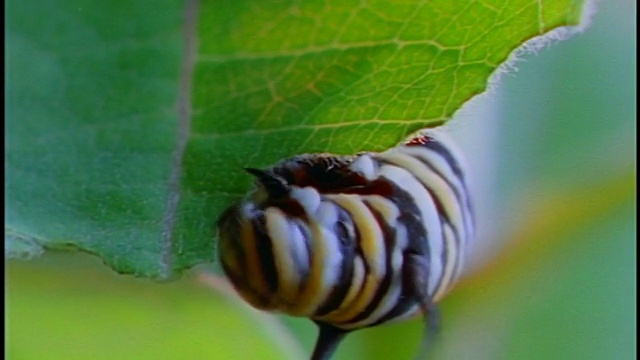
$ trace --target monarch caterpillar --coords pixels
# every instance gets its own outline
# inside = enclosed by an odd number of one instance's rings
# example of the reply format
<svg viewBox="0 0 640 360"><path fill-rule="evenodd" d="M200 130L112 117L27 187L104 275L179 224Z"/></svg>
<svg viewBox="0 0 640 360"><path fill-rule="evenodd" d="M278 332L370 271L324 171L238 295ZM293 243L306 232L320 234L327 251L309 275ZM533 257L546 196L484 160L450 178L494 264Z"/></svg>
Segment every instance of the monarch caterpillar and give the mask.
<svg viewBox="0 0 640 360"><path fill-rule="evenodd" d="M218 220L219 258L225 273L241 296L255 308L310 318L319 326L319 334L311 360L328 359L344 336L350 331L408 318L422 313L425 318L425 345L431 342L438 324L437 303L451 287L461 271L465 245L474 235L474 222L471 201L459 154L451 140L439 129L427 129L400 145L381 153L363 153L353 156L341 156L329 154L306 154L282 161L266 170L246 169L256 180L256 187L244 200L226 210Z"/></svg>

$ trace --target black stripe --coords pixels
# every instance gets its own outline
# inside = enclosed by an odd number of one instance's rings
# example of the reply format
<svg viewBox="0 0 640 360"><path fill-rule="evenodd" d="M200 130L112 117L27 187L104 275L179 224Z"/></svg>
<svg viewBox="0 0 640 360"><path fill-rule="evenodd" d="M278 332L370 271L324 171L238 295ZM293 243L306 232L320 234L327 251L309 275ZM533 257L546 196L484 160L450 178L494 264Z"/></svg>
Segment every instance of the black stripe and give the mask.
<svg viewBox="0 0 640 360"><path fill-rule="evenodd" d="M415 256L415 254L409 251L405 251L403 254L404 263L401 269L402 289L397 304L384 316L374 323L368 326L375 326L392 320L406 313L412 306L419 305L418 299L416 298L415 289L414 269L410 265L408 258L411 256ZM428 283L428 274L426 274L425 279Z"/></svg>
<svg viewBox="0 0 640 360"><path fill-rule="evenodd" d="M371 183L384 182L391 188L391 193L387 198L393 202L400 210L400 215L398 220L406 226L409 240L409 244L407 249L416 254L427 256L431 255L428 240L428 232L432 229L426 229L425 222L422 218L422 214L415 201L424 201L427 199L415 199L414 196L404 189L401 184L397 184L390 179L383 176L381 176L376 180ZM409 171L397 165L376 159L385 166L391 166L403 169L408 172ZM422 185L421 181L417 180L418 184Z"/></svg>
<svg viewBox="0 0 640 360"><path fill-rule="evenodd" d="M466 237L470 237L475 226L473 213L474 212L464 174L459 164L451 152L442 143L435 141L431 141L421 146L432 150L443 157L443 158L459 181L462 189L460 189L452 183L450 178L446 176L431 163L430 158L427 153L423 156L413 156L444 180L452 191L461 207L461 224L453 224L449 218L447 222L453 230L453 238L458 254L453 258L454 274L464 250L463 238L460 227L464 229ZM443 274L444 276L444 268L448 265L446 259L451 249L447 246L445 230L443 227L443 249L445 250L442 255L443 261ZM439 279L436 289L437 292L442 285L443 276ZM469 221L469 226L466 225Z"/></svg>
<svg viewBox="0 0 640 360"><path fill-rule="evenodd" d="M379 181L385 181L393 188L392 195L388 197L401 211L398 220L407 230L408 247L403 251L403 257L405 264L408 254L412 254L425 257L429 260L430 250L428 240L428 231L422 218L420 210L415 203L416 199L399 185L394 183L387 178L381 177ZM397 304L386 314L374 323L368 326L372 326L389 321L400 315L404 314L410 307L417 303L412 291L413 285L411 278L412 274L408 274L406 270L406 265L401 268L402 288Z"/></svg>
<svg viewBox="0 0 640 360"><path fill-rule="evenodd" d="M268 289L272 294L276 292L278 288L279 279L273 256L272 241L266 231L266 220L263 212L251 222L255 233L256 243L255 245L258 253L259 260L261 263L259 267L266 282Z"/></svg>
<svg viewBox="0 0 640 360"><path fill-rule="evenodd" d="M437 141L430 141L422 145L434 151L444 157L446 162L448 163L454 173L459 179L462 185L464 193L465 205L470 214L473 220L473 209L471 204L468 200L468 196L469 192L466 182L465 176L460 165L455 158L445 146L441 143ZM441 175L441 177L446 178Z"/></svg>
<svg viewBox="0 0 640 360"><path fill-rule="evenodd" d="M426 166L446 182L448 186L452 191L456 198L460 206L461 212L461 224L454 224L445 212L440 210L443 208L439 197L435 196L433 192L427 187L427 189L434 199L438 207L439 213L446 215L446 223L451 226L451 227L454 232L454 239L457 248L461 253L463 246L463 235L459 226L463 228L468 237L473 229L467 228L467 219L471 218L471 227L473 227L473 211L471 207L471 203L469 199L464 179L460 178L459 179L463 187L462 192L445 176L432 164L428 161L429 160L419 156L413 155L412 156ZM443 254L443 260L446 259L447 254L450 249L446 246L446 240L443 245L446 250ZM442 279L440 279L438 286L439 287ZM446 265L446 261L442 263ZM450 164L453 170L453 165ZM444 235L444 228L443 230L443 237Z"/></svg>
<svg viewBox="0 0 640 360"><path fill-rule="evenodd" d="M392 283L393 277L392 258L393 250L396 245L395 239L396 237L396 231L386 223L380 213L367 203L365 203L375 218L378 226L382 231L384 239L386 265L384 277L380 283L372 300L362 312L343 324L348 324L358 322L363 320L370 316L378 307L382 299L388 292Z"/></svg>
<svg viewBox="0 0 640 360"><path fill-rule="evenodd" d="M462 233L458 226L461 225L465 229L465 214L463 208L461 216L462 224L458 224L454 223L445 209L442 201L437 191L433 190L430 185L424 183L412 172L406 169L414 177L415 181L422 185L429 195L436 208L440 223L442 239L442 254L435 254L440 256L442 265L442 276L438 277L434 286L434 295L442 285L444 273L444 270L447 264L447 255L450 249L448 248L446 238L445 229L444 225L446 224L450 226L454 232L454 241L458 249L460 249L461 244ZM446 180L441 174L438 174L441 179ZM455 194L455 188L451 187L450 188ZM424 165L431 167L428 163Z"/></svg>
<svg viewBox="0 0 640 360"><path fill-rule="evenodd" d="M426 166L433 172L439 176L451 189L457 200L462 205L463 213L465 209L470 212L472 211L468 197L468 192L464 178L457 176L462 186L462 194L460 189L456 185L452 183L448 177L443 174L432 164L428 160L423 157L412 154L407 154L419 161ZM448 163L453 171L455 175L454 165L450 163ZM445 161L449 161L448 160L445 156ZM424 155L428 158L427 154Z"/></svg>
<svg viewBox="0 0 640 360"><path fill-rule="evenodd" d="M228 238L225 242L225 246L229 247L232 252L231 256L237 260L240 266L240 271L244 273L248 272L246 264L246 257L244 249L241 244L241 242L236 240L241 238L240 231L241 227L239 208L240 210L240 205L238 204L229 208L222 214L217 222L219 237L218 241L221 242L223 237ZM220 256L221 263L225 266L224 257Z"/></svg>
<svg viewBox="0 0 640 360"><path fill-rule="evenodd" d="M433 150L444 157L446 161L451 167L454 173L458 178L462 180L463 184L465 181L465 177L460 165L455 158L443 144L438 141L427 141L423 146Z"/></svg>
<svg viewBox="0 0 640 360"><path fill-rule="evenodd" d="M354 255L352 261L355 264L356 257L361 259L364 269L363 280L360 285L360 287L352 300L351 299L352 303L357 301L366 286L366 279L370 271L369 264L368 264L360 246L361 242L361 235L358 229L354 222L354 226L353 228L355 236L354 239L355 248L354 249ZM350 280L353 281L353 278ZM351 216L351 214L348 215Z"/></svg>
<svg viewBox="0 0 640 360"><path fill-rule="evenodd" d="M245 292L250 293L258 302L258 304L251 304L254 306L261 309L272 309L272 305L270 299L271 297L265 295L257 291L250 286L245 276L225 271L225 273L229 278L233 286L238 289L239 293ZM224 269L224 263L223 266Z"/></svg>

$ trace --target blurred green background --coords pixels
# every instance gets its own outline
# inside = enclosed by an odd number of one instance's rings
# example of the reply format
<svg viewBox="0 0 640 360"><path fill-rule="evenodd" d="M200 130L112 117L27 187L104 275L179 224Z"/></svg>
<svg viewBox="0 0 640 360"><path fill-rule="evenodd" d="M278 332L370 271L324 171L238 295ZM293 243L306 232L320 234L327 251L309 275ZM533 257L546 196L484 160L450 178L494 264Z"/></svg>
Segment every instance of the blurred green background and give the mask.
<svg viewBox="0 0 640 360"><path fill-rule="evenodd" d="M472 271L443 302L443 329L436 351L436 359L633 359L636 353L636 206L635 202L636 138L636 3L630 0L600 2L591 27L568 41L552 44L535 55L524 55L514 71L502 76L492 93L476 102L453 127L473 139L467 148L482 148L483 160L472 154L473 167L480 167L478 179L480 235L470 262ZM206 267L195 269L176 282L161 284L114 274L96 258L86 254L48 252L41 258L27 262L9 261L5 266L6 353L10 359L258 359L302 358L311 351L316 331L313 325L304 319L278 318L256 313L224 290ZM364 330L350 335L338 351L336 359L410 359L415 355L423 329L419 320Z"/></svg>

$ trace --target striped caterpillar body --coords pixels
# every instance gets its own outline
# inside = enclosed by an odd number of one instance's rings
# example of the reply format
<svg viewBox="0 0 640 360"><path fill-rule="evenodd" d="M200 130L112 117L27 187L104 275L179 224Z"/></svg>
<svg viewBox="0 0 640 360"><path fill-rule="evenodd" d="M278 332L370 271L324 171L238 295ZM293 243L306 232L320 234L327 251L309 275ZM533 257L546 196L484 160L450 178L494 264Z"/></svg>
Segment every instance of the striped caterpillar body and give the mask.
<svg viewBox="0 0 640 360"><path fill-rule="evenodd" d="M400 145L384 152L343 156L328 154L306 154L285 160L265 170L245 169L256 178L256 187L243 201L227 209L218 220L219 256L224 271L242 298L256 308L310 318L319 326L320 333L311 359L328 359L344 335L353 330L408 318L421 314L425 317L426 327L425 343L429 343L437 327L437 303L451 287L461 271L465 246L473 238L474 224L471 202L460 157L451 140L440 129L427 129Z"/></svg>

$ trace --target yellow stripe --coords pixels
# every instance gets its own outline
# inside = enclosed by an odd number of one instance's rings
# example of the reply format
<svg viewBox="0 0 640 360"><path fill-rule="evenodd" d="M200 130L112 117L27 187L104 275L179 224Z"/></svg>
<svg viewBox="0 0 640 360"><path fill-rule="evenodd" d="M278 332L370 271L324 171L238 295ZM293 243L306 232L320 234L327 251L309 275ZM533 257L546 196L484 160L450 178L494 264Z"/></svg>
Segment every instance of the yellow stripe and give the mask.
<svg viewBox="0 0 640 360"><path fill-rule="evenodd" d="M351 214L353 220L360 234L360 248L369 271L366 277L364 286L361 291L352 302L348 303L345 301L335 314L331 315L331 322L336 323L347 322L356 316L365 309L368 304L372 301L379 284L384 276L385 272L384 242L382 233L375 218L358 195L351 195L339 194L331 197L335 202Z"/></svg>
<svg viewBox="0 0 640 360"><path fill-rule="evenodd" d="M385 295L381 298L379 303L376 308L372 311L368 317L357 322L350 323L343 329L355 329L370 325L378 320L394 307L400 295L401 277L401 259L396 259L397 262L395 268L392 268L392 274L386 274L387 276L391 275L390 286ZM381 196L375 195L363 196L363 200L379 213L383 218L388 226L393 227L397 227L397 220L400 215L398 207L391 201ZM396 256L402 257L401 252L404 247L401 239L396 238L396 242L392 251L397 251ZM391 256L392 265L394 260Z"/></svg>
<svg viewBox="0 0 640 360"><path fill-rule="evenodd" d="M387 224L392 227L397 223L397 220L400 215L400 212L397 206L391 201L384 197L377 195L371 195L369 196L364 196L362 197L364 201L371 205L376 211L380 213Z"/></svg>
<svg viewBox="0 0 640 360"><path fill-rule="evenodd" d="M278 297L286 304L291 303L297 295L299 277L296 275L298 270L295 265L289 247L291 234L285 214L279 209L274 207L270 207L265 210L265 226L272 243L272 250L274 262L278 277L278 281L279 287L277 293Z"/></svg>

